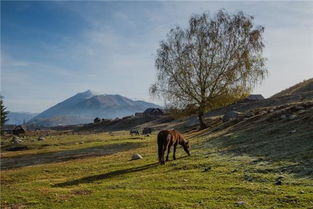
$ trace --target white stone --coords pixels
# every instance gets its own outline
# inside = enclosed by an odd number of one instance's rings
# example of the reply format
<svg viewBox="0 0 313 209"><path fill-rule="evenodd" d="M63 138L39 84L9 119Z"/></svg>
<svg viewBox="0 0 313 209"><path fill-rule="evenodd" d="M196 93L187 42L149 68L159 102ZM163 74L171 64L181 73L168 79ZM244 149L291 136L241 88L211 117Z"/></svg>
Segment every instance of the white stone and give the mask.
<svg viewBox="0 0 313 209"><path fill-rule="evenodd" d="M11 141L12 144L21 144L23 141L17 137L15 135Z"/></svg>
<svg viewBox="0 0 313 209"><path fill-rule="evenodd" d="M138 153L131 156L133 157L130 159L135 160L142 159L143 157L139 154Z"/></svg>
<svg viewBox="0 0 313 209"><path fill-rule="evenodd" d="M243 201L238 201L237 204L238 205L240 206L245 205L245 202Z"/></svg>
<svg viewBox="0 0 313 209"><path fill-rule="evenodd" d="M42 136L41 135L38 139L38 141L41 141L46 139Z"/></svg>
<svg viewBox="0 0 313 209"><path fill-rule="evenodd" d="M289 132L291 133L296 133L297 130L295 129L291 131Z"/></svg>

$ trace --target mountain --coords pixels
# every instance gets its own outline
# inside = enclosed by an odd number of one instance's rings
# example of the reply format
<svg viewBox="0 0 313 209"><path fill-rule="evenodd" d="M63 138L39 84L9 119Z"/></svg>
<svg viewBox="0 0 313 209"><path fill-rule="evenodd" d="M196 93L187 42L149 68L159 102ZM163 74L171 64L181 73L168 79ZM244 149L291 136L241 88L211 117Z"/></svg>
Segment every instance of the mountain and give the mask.
<svg viewBox="0 0 313 209"><path fill-rule="evenodd" d="M9 112L8 117L9 120L6 123L6 124L10 124L19 125L29 121L29 120L33 118L37 115L39 114L37 113L21 112Z"/></svg>
<svg viewBox="0 0 313 209"><path fill-rule="evenodd" d="M142 101L135 101L125 97L118 95L97 94L89 90L88 91L77 94L61 102L46 110L30 120L28 124L33 125L39 125L49 127L49 126L64 125L70 125L88 123L93 122L95 117L106 118L111 118L122 117L134 114L136 112L142 112L146 109L150 107L160 107L160 106L150 103Z"/></svg>

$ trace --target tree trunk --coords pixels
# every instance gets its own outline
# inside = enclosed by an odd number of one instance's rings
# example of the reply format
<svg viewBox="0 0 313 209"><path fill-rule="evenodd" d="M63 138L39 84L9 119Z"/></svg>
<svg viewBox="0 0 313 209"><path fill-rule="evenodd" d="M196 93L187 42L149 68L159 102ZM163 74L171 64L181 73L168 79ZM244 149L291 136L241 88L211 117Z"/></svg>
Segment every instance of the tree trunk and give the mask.
<svg viewBox="0 0 313 209"><path fill-rule="evenodd" d="M203 112L199 112L198 115L200 126L199 130L201 130L207 128L207 126L204 121L203 117L204 113Z"/></svg>

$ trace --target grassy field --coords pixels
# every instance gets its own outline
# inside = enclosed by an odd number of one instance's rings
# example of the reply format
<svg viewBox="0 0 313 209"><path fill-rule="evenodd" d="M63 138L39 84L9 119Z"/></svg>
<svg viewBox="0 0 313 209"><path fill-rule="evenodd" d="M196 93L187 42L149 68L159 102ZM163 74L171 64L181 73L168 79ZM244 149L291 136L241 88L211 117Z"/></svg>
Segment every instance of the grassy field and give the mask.
<svg viewBox="0 0 313 209"><path fill-rule="evenodd" d="M218 139L222 132L196 136L189 135L192 146L190 157L186 157L182 149L178 148L177 161L170 161L163 166L158 165L156 150L156 136L142 137L131 137L125 132L115 132L113 136L105 133L101 134L48 136L44 141L33 141L29 138L25 140L29 150L11 152L3 151L1 155L2 170L1 175L1 208L176 208L309 208L313 208L313 183L312 176L299 177L291 173L274 170L278 167L290 164L290 161L267 161L257 156L246 154L235 154L231 152L223 152L221 147L212 143L214 139ZM143 159L131 161L131 157L135 152L142 155ZM282 185L276 185L277 181L281 181Z"/></svg>

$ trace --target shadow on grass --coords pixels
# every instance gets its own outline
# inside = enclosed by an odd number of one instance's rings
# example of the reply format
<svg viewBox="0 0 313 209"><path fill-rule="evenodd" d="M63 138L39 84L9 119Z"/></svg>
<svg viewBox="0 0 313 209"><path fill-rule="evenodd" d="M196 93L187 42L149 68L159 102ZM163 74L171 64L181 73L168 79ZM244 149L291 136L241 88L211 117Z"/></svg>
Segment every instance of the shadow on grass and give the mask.
<svg viewBox="0 0 313 209"><path fill-rule="evenodd" d="M68 181L66 182L53 185L53 187L60 187L71 186L80 184L85 183L92 183L96 181L107 179L125 174L131 173L138 172L155 167L159 165L159 163L152 163L150 164L144 165L142 166L125 169L118 170L102 174L84 177L76 180Z"/></svg>
<svg viewBox="0 0 313 209"><path fill-rule="evenodd" d="M85 158L90 157L109 155L119 152L126 151L132 149L137 148L143 145L143 143L131 143L127 142L129 143L115 144L107 145L94 147L84 148L82 149L68 150L57 152L48 153L34 154L21 155L17 157L13 157L1 158L1 169L8 169L17 168L42 164L62 162L72 160Z"/></svg>
<svg viewBox="0 0 313 209"><path fill-rule="evenodd" d="M239 156L245 154L252 157L256 157L262 161L267 161L272 163L276 166L275 172L282 172L291 173L298 177L302 177L313 178L313 132L311 126L313 124L305 120L299 119L300 120L288 121L281 121L269 123L258 123L248 128L239 129L235 129L230 133L209 140L206 144L218 148L222 153L235 155Z"/></svg>

